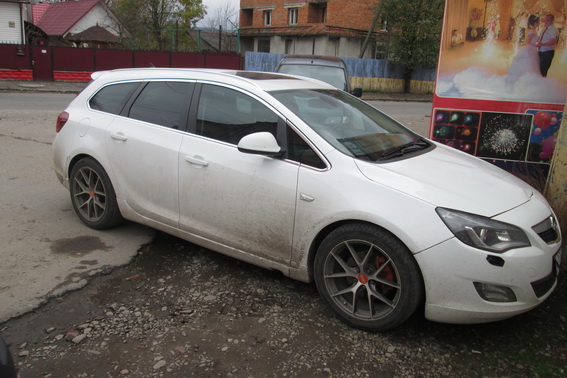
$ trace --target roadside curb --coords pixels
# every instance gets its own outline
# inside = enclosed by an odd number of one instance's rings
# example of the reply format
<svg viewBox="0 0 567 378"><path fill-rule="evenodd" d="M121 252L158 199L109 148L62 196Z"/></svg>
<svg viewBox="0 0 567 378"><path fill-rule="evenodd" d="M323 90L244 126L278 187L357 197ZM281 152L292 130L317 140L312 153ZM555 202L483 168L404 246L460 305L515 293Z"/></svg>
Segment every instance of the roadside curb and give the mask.
<svg viewBox="0 0 567 378"><path fill-rule="evenodd" d="M49 93L62 93L75 94L80 92L88 84L85 82L44 82L16 81L2 80L0 83L0 91L5 92L26 92Z"/></svg>

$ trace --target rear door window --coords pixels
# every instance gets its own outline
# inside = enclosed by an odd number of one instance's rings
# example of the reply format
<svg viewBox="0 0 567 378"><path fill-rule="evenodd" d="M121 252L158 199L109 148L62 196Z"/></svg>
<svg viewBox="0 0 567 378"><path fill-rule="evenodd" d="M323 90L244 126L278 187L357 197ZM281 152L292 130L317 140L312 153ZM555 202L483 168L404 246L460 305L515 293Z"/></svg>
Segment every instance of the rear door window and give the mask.
<svg viewBox="0 0 567 378"><path fill-rule="evenodd" d="M184 128L189 106L189 95L192 88L192 84L187 82L151 82L147 84L130 107L128 117L147 122L176 129Z"/></svg>

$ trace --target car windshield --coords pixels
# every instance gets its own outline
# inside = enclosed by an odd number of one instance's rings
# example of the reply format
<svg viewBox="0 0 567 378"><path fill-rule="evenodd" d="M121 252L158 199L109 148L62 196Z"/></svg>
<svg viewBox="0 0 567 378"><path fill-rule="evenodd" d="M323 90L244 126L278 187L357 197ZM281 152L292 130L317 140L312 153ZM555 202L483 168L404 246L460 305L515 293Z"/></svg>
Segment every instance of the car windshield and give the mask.
<svg viewBox="0 0 567 378"><path fill-rule="evenodd" d="M287 64L279 66L278 72L281 73L301 76L308 77L323 81L341 90L347 90L345 71L338 67L334 67L315 65L297 64L299 65Z"/></svg>
<svg viewBox="0 0 567 378"><path fill-rule="evenodd" d="M334 147L346 154L355 158L371 161L382 161L402 156L412 152L423 150L433 146L429 142L371 106L341 91L335 90L317 90L302 89L270 92L274 97L286 106Z"/></svg>

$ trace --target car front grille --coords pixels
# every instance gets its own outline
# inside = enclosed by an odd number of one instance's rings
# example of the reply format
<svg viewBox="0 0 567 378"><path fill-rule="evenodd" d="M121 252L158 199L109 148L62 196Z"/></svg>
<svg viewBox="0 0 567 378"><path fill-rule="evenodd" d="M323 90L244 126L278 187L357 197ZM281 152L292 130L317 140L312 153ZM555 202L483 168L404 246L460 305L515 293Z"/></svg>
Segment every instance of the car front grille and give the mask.
<svg viewBox="0 0 567 378"><path fill-rule="evenodd" d="M540 238L548 244L553 244L559 242L559 227L556 219L553 215L531 228L540 236Z"/></svg>
<svg viewBox="0 0 567 378"><path fill-rule="evenodd" d="M552 288L556 281L557 277L556 264L553 264L552 272L547 276L539 280L535 281L531 283L534 292L539 299L546 294Z"/></svg>

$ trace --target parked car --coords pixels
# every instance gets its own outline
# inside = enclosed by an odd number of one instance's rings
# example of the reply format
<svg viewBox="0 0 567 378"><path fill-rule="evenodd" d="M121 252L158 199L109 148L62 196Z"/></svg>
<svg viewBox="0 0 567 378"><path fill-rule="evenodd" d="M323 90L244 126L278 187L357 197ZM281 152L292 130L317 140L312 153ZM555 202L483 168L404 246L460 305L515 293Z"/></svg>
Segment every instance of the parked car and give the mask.
<svg viewBox="0 0 567 378"><path fill-rule="evenodd" d="M92 81L58 117L53 147L55 172L62 184L70 190L71 202L79 218L89 227L102 229L118 225L127 218L238 259L280 272L299 281L314 282L321 296L341 320L354 327L372 331L392 329L405 321L419 308L424 308L426 319L451 323L489 322L518 315L542 303L556 287L561 239L556 217L542 195L521 180L484 161L419 136L375 108L345 92L318 81L270 73L153 68L94 72Z"/></svg>
<svg viewBox="0 0 567 378"><path fill-rule="evenodd" d="M332 85L336 88L343 90L358 97L362 97L362 88L355 88L351 90L350 80L347 68L343 60L337 57L306 55L287 55L281 59L276 68L275 72L280 73L308 77L320 80Z"/></svg>

